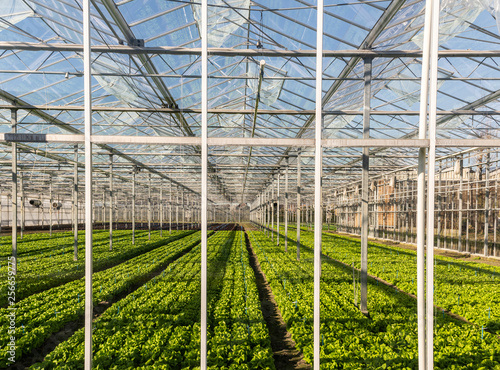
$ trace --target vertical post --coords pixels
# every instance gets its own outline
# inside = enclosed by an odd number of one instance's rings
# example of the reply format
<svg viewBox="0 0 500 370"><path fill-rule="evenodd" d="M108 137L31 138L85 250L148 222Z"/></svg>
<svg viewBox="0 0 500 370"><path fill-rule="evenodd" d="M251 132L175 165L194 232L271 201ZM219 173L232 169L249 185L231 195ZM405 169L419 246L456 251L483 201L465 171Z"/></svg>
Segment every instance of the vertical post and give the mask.
<svg viewBox="0 0 500 370"><path fill-rule="evenodd" d="M285 228L284 232L285 242L285 252L287 252L288 246L288 211L289 213L288 206L288 199L289 195L288 190L288 178L289 168L288 170L289 165L289 161L288 157L286 157L285 162L286 166L285 171L285 204L284 208L285 208L284 218Z"/></svg>
<svg viewBox="0 0 500 370"><path fill-rule="evenodd" d="M393 187L392 185L393 199L392 203L393 211L393 240L396 241L396 225L397 227L396 218L397 214L396 212L396 208L397 198L396 200L397 193L396 189L397 189L398 182L396 176L394 176L393 179Z"/></svg>
<svg viewBox="0 0 500 370"><path fill-rule="evenodd" d="M472 190L471 177L471 173L470 168L469 166L468 179L468 187L467 198L467 202L466 209L467 207L466 226L466 253L470 252L470 248L469 231L471 213L470 209L471 205Z"/></svg>
<svg viewBox="0 0 500 370"><path fill-rule="evenodd" d="M314 222L314 321L314 357L313 362L315 370L320 370L320 359L321 339L320 326L321 322L320 317L320 290L321 268L322 227L322 147L322 123L323 119L322 112L322 86L323 64L323 22L324 4L323 0L318 0L317 5L316 59L316 91L315 104L315 155L314 186L314 205L315 203Z"/></svg>
<svg viewBox="0 0 500 370"><path fill-rule="evenodd" d="M280 174L278 171L277 180L277 228L276 226L277 232L277 244L279 247L280 233Z"/></svg>
<svg viewBox="0 0 500 370"><path fill-rule="evenodd" d="M296 246L296 256L298 262L300 259L300 236L301 230L300 232L301 214L301 166L300 147L297 153L297 199L296 222L297 237Z"/></svg>
<svg viewBox="0 0 500 370"><path fill-rule="evenodd" d="M263 192L264 202L264 222L265 234L268 235L268 204L267 195L267 191L265 191Z"/></svg>
<svg viewBox="0 0 500 370"><path fill-rule="evenodd" d="M184 188L181 189L182 206L181 204L182 216L182 230L186 229L185 228L185 213L184 192Z"/></svg>
<svg viewBox="0 0 500 370"><path fill-rule="evenodd" d="M493 244L493 256L497 258L497 237L498 215L498 171L495 175L495 191L494 206L495 210L494 215L494 226L493 231L494 229ZM498 152L497 154L497 162L498 160ZM497 170L498 168L498 161L497 163ZM1 212L1 206L0 208L0 214ZM0 219L1 221L1 217L0 215Z"/></svg>
<svg viewBox="0 0 500 370"><path fill-rule="evenodd" d="M176 187L177 191L176 192L176 204L175 208L176 224L176 230L179 230L179 189L180 188Z"/></svg>
<svg viewBox="0 0 500 370"><path fill-rule="evenodd" d="M497 238L498 216L498 171L495 175L495 211L493 214L493 257L497 257ZM497 153L497 172L498 170L498 151ZM2 219L0 215L0 220ZM1 209L0 207L0 211L1 213Z"/></svg>
<svg viewBox="0 0 500 370"><path fill-rule="evenodd" d="M428 173L427 206L427 246L426 250L427 254L426 265L426 369L433 369L433 354L434 316L433 294L434 284L434 222L435 208L434 204L435 200L435 169L436 147L436 122L437 100L438 56L439 24L440 6L439 1L431 1L432 9L431 31L430 64L429 115L429 125L428 129L429 135Z"/></svg>
<svg viewBox="0 0 500 370"><path fill-rule="evenodd" d="M135 245L135 223L136 211L135 207L136 203L136 174L137 170L135 166L134 166L132 170L132 221L132 244Z"/></svg>
<svg viewBox="0 0 500 370"><path fill-rule="evenodd" d="M22 240L25 227L25 206L24 187L24 183L22 173L20 175L20 190L21 214L21 225L20 236Z"/></svg>
<svg viewBox="0 0 500 370"><path fill-rule="evenodd" d="M271 205L270 209L271 217L271 239L274 240L274 186L275 188L274 177L273 180L271 184Z"/></svg>
<svg viewBox="0 0 500 370"><path fill-rule="evenodd" d="M442 195L441 196L442 188L442 161L440 161L438 179L438 192L437 196L438 204L438 210L437 231L437 235L438 233L437 242L437 247L439 248L441 247L442 231Z"/></svg>
<svg viewBox="0 0 500 370"><path fill-rule="evenodd" d="M52 236L52 232L53 216L53 205L52 184L52 176L50 176L49 179L49 190L50 208L49 210L50 214L50 220L49 231L49 235ZM0 208L0 212L1 214L1 210Z"/></svg>
<svg viewBox="0 0 500 370"><path fill-rule="evenodd" d="M74 261L78 261L78 146L76 143L74 146L74 162L73 194L72 208L73 214L73 235L74 255L73 257Z"/></svg>
<svg viewBox="0 0 500 370"><path fill-rule="evenodd" d="M463 213L463 157L461 157L459 161L459 178L458 201L458 236L458 251L462 253L462 235Z"/></svg>
<svg viewBox="0 0 500 370"><path fill-rule="evenodd" d="M149 173L148 184L148 240L151 240L151 228L152 210L151 191L151 173Z"/></svg>
<svg viewBox="0 0 500 370"><path fill-rule="evenodd" d="M112 250L113 242L113 154L109 154L110 159L109 172L110 170L109 179L109 248L110 252Z"/></svg>
<svg viewBox="0 0 500 370"><path fill-rule="evenodd" d="M369 218L368 209L369 195L368 191L369 185L369 147L363 147L362 152L362 194L361 211L362 215L361 226L361 270L360 283L361 293L360 310L367 313L367 271L368 249L368 244ZM368 58L364 60L364 99L363 122L363 139L369 140L370 136L370 119L372 67L372 59Z"/></svg>
<svg viewBox="0 0 500 370"><path fill-rule="evenodd" d="M159 205L159 219L160 233L160 237L164 236L163 235L163 181L160 186Z"/></svg>
<svg viewBox="0 0 500 370"><path fill-rule="evenodd" d="M91 77L90 19L90 0L83 0L83 35L84 51L83 55L84 63L84 120L85 126L84 135L85 139L84 143L85 147L85 335L84 366L85 370L92 370L92 331L93 309L92 275L93 271L92 250L92 145L91 141L92 127Z"/></svg>
<svg viewBox="0 0 500 370"><path fill-rule="evenodd" d="M485 182L485 192L484 221L484 243L483 247L484 251L484 256L488 256L488 237L490 205L490 199L489 178L490 154L489 149L486 156Z"/></svg>
<svg viewBox="0 0 500 370"><path fill-rule="evenodd" d="M426 324L425 269L425 174L426 152L426 148L420 148L418 162L417 193L417 256L417 304L418 326L418 355L419 369L422 370L426 369ZM432 4L434 0L427 0L426 3L424 26L423 49L421 81L420 107L419 122L419 139L425 139L427 126L427 110L429 87L429 75L431 44L432 18ZM434 166L434 162L428 162L432 164L428 167Z"/></svg>
<svg viewBox="0 0 500 370"><path fill-rule="evenodd" d="M18 202L17 181L17 145L16 141L11 143L12 153L12 158L11 162L12 170L12 194L11 198L12 202L12 226L11 230L12 240L12 270L15 276L17 273L17 240L18 214L17 206ZM17 110L12 108L11 113L11 125L12 133L17 133Z"/></svg>
<svg viewBox="0 0 500 370"><path fill-rule="evenodd" d="M201 93L202 97L201 102L202 112L201 139L202 143L201 148L201 196L202 206L201 215L202 219L201 232L201 337L200 364L201 370L206 370L207 366L207 186L208 148L207 138L208 116L208 46L207 34L208 14L208 0L202 0L201 11L201 38L202 44L201 67L202 71L201 82Z"/></svg>
<svg viewBox="0 0 500 370"><path fill-rule="evenodd" d="M170 182L169 185L169 235L171 235L172 227L172 182Z"/></svg>
<svg viewBox="0 0 500 370"><path fill-rule="evenodd" d="M263 197L263 193L260 193L258 196L259 203L258 208L259 230L263 231L264 219L264 210L263 201L264 203Z"/></svg>

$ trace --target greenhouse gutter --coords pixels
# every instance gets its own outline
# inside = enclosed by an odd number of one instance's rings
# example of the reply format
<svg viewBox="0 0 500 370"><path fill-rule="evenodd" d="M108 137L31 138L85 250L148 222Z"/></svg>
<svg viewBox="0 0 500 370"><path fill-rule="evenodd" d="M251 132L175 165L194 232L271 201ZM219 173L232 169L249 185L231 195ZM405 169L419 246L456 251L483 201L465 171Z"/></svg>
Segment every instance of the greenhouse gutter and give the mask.
<svg viewBox="0 0 500 370"><path fill-rule="evenodd" d="M242 138L208 137L208 146L232 146L297 147L315 147L315 139L289 138ZM91 135L91 143L102 145L110 144L181 145L201 145L202 138L198 137L169 137L159 136L155 137L143 136L129 136L125 137L106 135ZM347 147L368 147L373 148L402 147L425 148L429 147L429 139L321 139L322 146L326 148ZM26 142L49 143L84 143L84 134L79 134L70 135L66 134L35 134L13 133L0 133L0 142ZM500 147L499 139L436 139L436 147Z"/></svg>
<svg viewBox="0 0 500 370"><path fill-rule="evenodd" d="M188 48L171 46L157 47L140 47L124 45L92 45L91 51L98 53L110 53L140 55L141 54L195 55L197 56L201 55L201 48ZM216 48L208 48L209 55L214 56L231 56L258 57L316 57L316 50L250 49ZM371 58L383 58L422 57L422 51L418 50L384 50L355 49L351 50L323 50L323 57L327 57L346 58L350 57ZM45 43L15 42L0 42L0 50L9 50L43 51L60 52L83 52L83 45L79 44ZM475 50L466 49L462 50L441 50L437 53L439 57L466 57L470 56L487 57L500 57L500 50Z"/></svg>

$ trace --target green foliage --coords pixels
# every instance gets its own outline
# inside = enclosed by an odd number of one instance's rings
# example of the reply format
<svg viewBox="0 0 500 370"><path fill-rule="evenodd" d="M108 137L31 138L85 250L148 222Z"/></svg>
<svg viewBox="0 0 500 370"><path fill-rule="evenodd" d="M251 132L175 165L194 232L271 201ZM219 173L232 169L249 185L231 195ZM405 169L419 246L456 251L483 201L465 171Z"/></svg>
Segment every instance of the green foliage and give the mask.
<svg viewBox="0 0 500 370"><path fill-rule="evenodd" d="M416 300L390 287L369 280L368 291L368 307L370 319L361 314L355 304L352 267L348 267L323 257L321 283L321 368L334 368L357 369L361 368L386 369L412 369L418 367L417 338L417 313ZM262 233L252 231L250 239L257 254L262 268L271 286L280 310L299 349L303 352L305 360L312 364L313 354L313 232L301 232L301 262L295 260L295 232L289 229L288 253L284 253L284 245L278 246ZM435 368L476 368L486 360L491 368L500 367L500 349L498 337L485 332L482 340L480 327L460 322L438 312L435 318ZM323 251L351 265L359 260L359 242L324 234L323 239ZM396 263L397 250L389 248L386 253L393 258L385 264L386 268L392 263L391 269L399 270L401 276L405 264ZM370 253L378 249L372 246ZM346 250L346 245L353 249Z"/></svg>
<svg viewBox="0 0 500 370"><path fill-rule="evenodd" d="M198 245L176 260L171 268L107 309L94 323L93 339L95 368L184 369L198 368L200 360L200 246ZM220 231L208 239L208 334L208 365L210 369L274 369L268 333L262 315L254 276L249 265L241 231ZM80 330L46 357L45 361L32 367L38 369L79 368L83 362L83 349L84 345L83 330Z"/></svg>

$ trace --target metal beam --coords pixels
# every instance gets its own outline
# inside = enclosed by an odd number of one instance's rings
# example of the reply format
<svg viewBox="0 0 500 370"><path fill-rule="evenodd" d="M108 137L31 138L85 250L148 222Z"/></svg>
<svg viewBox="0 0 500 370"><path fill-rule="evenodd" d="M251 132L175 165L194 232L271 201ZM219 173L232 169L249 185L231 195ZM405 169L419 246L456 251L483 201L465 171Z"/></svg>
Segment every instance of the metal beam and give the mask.
<svg viewBox="0 0 500 370"><path fill-rule="evenodd" d="M340 58L415 58L422 57L422 51L418 50L371 50L370 47L397 11L403 5L405 1L393 1L373 28L358 50L323 50L323 57ZM93 45L91 49L93 53L140 55L194 55L199 56L202 52L202 48L189 48L173 46L166 46L142 47L126 45ZM210 55L222 56L261 57L295 57L299 58L316 56L316 50L312 49L294 50L265 49L207 48ZM83 44L15 42L4 41L0 43L0 50L66 52L83 52ZM460 58L473 56L487 58L500 57L500 50L465 50L440 50L438 56L448 58L455 57Z"/></svg>
<svg viewBox="0 0 500 370"><path fill-rule="evenodd" d="M360 310L367 313L367 292L368 294L367 283L368 253L369 209L368 210L369 195L369 148L364 146L362 156L362 179L361 220L361 253L360 298ZM364 72L364 104L363 127L363 139L369 140L370 134L370 117L371 95L372 59L365 59Z"/></svg>
<svg viewBox="0 0 500 370"><path fill-rule="evenodd" d="M98 112L114 112L157 113L174 114L179 112L193 114L200 114L202 109L194 108L181 108L145 107L135 107L93 106L93 111ZM18 109L30 111L34 110L53 111L84 111L84 105L42 105L20 104L0 104L0 109ZM435 113L440 116L451 116L450 118L460 115L483 116L489 116L500 115L500 110L475 110L474 107L478 106L477 101L467 105L460 109L448 110L439 110ZM257 112L262 116L267 115L314 116L315 110L283 109L262 109ZM377 116L418 116L420 111L408 110L388 110L372 109L369 114ZM211 114L244 115L255 115L255 109L210 108L206 111ZM332 115L361 116L364 111L356 110L342 109L340 110L323 110L323 116ZM490 97L490 94L478 100L484 104L495 99L500 93L495 91L496 96ZM74 132L79 132L76 128ZM2 93L0 90L0 97ZM49 122L54 123L50 120Z"/></svg>

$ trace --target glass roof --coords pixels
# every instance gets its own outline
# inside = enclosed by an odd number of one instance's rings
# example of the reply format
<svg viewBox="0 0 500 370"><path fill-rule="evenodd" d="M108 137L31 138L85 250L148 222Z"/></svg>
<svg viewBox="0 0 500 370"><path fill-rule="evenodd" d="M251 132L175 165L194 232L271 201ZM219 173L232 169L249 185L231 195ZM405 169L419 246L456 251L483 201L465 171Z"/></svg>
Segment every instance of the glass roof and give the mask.
<svg viewBox="0 0 500 370"><path fill-rule="evenodd" d="M259 50L296 51L314 50L316 46L316 1L278 0L268 2L245 0L209 0L209 48L235 49L234 54L209 53L209 109L221 109L225 112L209 113L209 137L314 138L314 123L316 59L311 56L259 56ZM95 52L92 56L93 133L97 135L130 136L200 136L201 74L199 19L200 2L183 0L91 0L92 46L132 45L143 41L145 47L184 48L184 53L158 53L138 54ZM34 43L41 48L0 48L0 133L11 132L10 106L14 104L35 107L18 111L18 133L83 133L83 60L81 51L47 50L46 45L80 45L82 41L82 13L80 0L3 0L0 6L0 42L4 45L15 42ZM352 0L325 0L323 50L417 51L421 49L425 2L420 0ZM417 135L418 119L420 100L421 57L380 57L373 60L370 134L372 138L411 138ZM229 146L210 148L209 160L213 201L234 200L243 193L245 201L252 202L285 163L284 158L296 152L294 148ZM469 110L497 112L500 85L498 57L477 57L472 54L461 57L439 58L438 111ZM364 66L362 57L324 57L323 84L323 104L325 112L323 128L323 138L362 138ZM500 43L500 0L442 0L441 5L440 50L497 50ZM172 180L199 193L200 150L196 147L130 145L99 145L95 159L96 165L109 163L110 149L122 167L138 165L156 174L158 182ZM499 138L497 114L438 115L438 138ZM19 165L42 174L67 168L74 160L73 144L22 143ZM326 148L324 152L324 176L344 182L360 178L356 165L361 148ZM416 164L414 149L393 148L373 150L372 171L375 176L388 170ZM11 158L10 146L4 142L0 158L5 167ZM312 149L303 149L304 169L313 166ZM351 169L347 175L330 169L329 165ZM442 148L437 154L444 155L459 149ZM175 108L178 112L157 112L161 108ZM259 91L260 65L264 62L263 73ZM83 163L83 147L77 161ZM8 178L8 172L2 171L2 178Z"/></svg>

